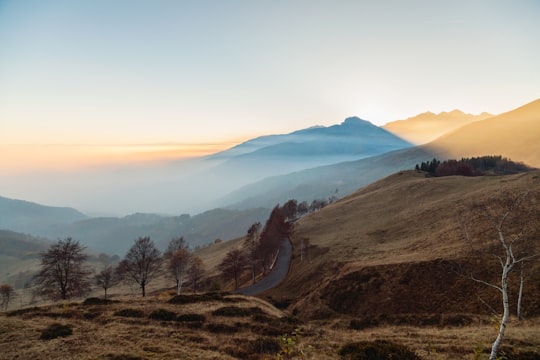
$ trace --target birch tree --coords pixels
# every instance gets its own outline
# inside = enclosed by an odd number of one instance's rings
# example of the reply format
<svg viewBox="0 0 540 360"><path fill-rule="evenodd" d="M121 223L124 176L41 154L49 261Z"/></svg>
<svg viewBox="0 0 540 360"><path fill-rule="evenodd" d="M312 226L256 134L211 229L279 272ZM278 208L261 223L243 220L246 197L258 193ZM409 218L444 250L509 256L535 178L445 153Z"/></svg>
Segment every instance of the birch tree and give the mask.
<svg viewBox="0 0 540 360"><path fill-rule="evenodd" d="M534 248L535 238L538 234L538 193L530 190L520 191L503 191L496 197L480 203L475 203L471 208L471 216L476 215L477 234L483 233L489 235L488 242L483 244L482 248L487 250L500 266L500 281L495 283L480 279L471 274L471 278L477 282L493 288L500 294L503 312L500 318L497 336L492 345L489 360L495 360L499 349L503 341L510 316L509 275L518 267L538 256L538 250ZM470 243L476 242L466 223L464 229L465 236ZM519 293L518 305L520 308L523 288L523 279Z"/></svg>
<svg viewBox="0 0 540 360"><path fill-rule="evenodd" d="M183 237L179 237L171 240L165 253L164 254L164 259L165 257L167 267L170 273L174 278L176 282L176 289L177 295L180 295L183 282L185 276L191 259L191 254L185 241Z"/></svg>

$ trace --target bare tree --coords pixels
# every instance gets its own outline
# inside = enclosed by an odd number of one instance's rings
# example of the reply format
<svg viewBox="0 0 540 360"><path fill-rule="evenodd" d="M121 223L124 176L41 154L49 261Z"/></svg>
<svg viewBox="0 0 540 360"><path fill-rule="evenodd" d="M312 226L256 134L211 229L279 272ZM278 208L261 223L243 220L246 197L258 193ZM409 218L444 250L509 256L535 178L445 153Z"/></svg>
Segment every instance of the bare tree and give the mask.
<svg viewBox="0 0 540 360"><path fill-rule="evenodd" d="M309 238L302 238L300 241L300 262L303 262L304 257L308 259L308 262L311 262L311 259L309 251L310 243L310 242Z"/></svg>
<svg viewBox="0 0 540 360"><path fill-rule="evenodd" d="M243 251L239 249L233 249L227 253L225 257L218 267L222 274L225 279L234 279L235 289L238 289L238 281L240 277L246 268L248 264L248 259Z"/></svg>
<svg viewBox="0 0 540 360"><path fill-rule="evenodd" d="M192 291L195 292L197 291L197 286L199 282L204 275L205 271L203 262L201 258L195 255L192 255L189 267L187 271L188 278L192 285Z"/></svg>
<svg viewBox="0 0 540 360"><path fill-rule="evenodd" d="M36 290L37 294L53 299L68 299L77 296L82 296L88 293L90 289L90 284L89 280L90 272L85 265L88 256L83 252L85 247L80 245L78 241L74 241L69 237L64 240L60 240L51 246L48 251L41 253L41 269L34 279L37 286Z"/></svg>
<svg viewBox="0 0 540 360"><path fill-rule="evenodd" d="M489 359L494 360L504 337L510 315L509 282L509 274L514 271L516 266L534 258L538 255L532 247L534 237L538 231L538 215L537 194L528 190L517 193L506 191L500 193L498 197L482 203L474 204L472 208L472 214L477 214L479 219L477 232L484 233L490 236L489 243L484 245L501 266L500 283L498 284L478 279L471 275L472 279L497 290L501 295L503 311L500 321L497 338L493 343ZM472 244L471 232L465 225L464 232L467 239ZM523 281L522 280L518 303L520 308Z"/></svg>
<svg viewBox="0 0 540 360"><path fill-rule="evenodd" d="M101 271L95 275L94 280L96 285L104 289L104 298L107 299L107 290L115 285L119 283L119 279L112 266L108 265Z"/></svg>
<svg viewBox="0 0 540 360"><path fill-rule="evenodd" d="M178 296L180 294L184 276L185 276L190 261L191 255L188 249L188 247L183 237L175 238L171 240L165 253L164 254L164 258L166 262L167 267L170 273L174 278L176 282L176 291Z"/></svg>
<svg viewBox="0 0 540 360"><path fill-rule="evenodd" d="M307 202L305 201L303 201L299 203L297 209L297 213L300 217L301 216L309 212L309 206Z"/></svg>
<svg viewBox="0 0 540 360"><path fill-rule="evenodd" d="M12 296L13 296L14 290L12 286L8 284L4 284L0 285L0 294L2 298L2 301L1 306L3 310L6 310L8 306Z"/></svg>
<svg viewBox="0 0 540 360"><path fill-rule="evenodd" d="M146 287L153 277L158 274L161 262L161 255L159 251L155 246L153 241L148 237L140 237L129 250L124 258L119 264L117 270L121 278L126 278L138 284L141 289L142 295L144 298L146 294Z"/></svg>
<svg viewBox="0 0 540 360"><path fill-rule="evenodd" d="M261 222L253 223L247 231L246 237L244 242L244 246L245 252L250 264L250 268L252 277L252 283L255 283L256 277L257 267L259 260L259 245L261 226Z"/></svg>

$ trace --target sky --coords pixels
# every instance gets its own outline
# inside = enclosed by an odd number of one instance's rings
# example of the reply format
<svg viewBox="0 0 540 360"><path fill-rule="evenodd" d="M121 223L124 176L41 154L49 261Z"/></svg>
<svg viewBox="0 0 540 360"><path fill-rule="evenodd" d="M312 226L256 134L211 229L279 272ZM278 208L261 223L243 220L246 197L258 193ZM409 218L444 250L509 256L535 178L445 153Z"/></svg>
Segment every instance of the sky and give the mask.
<svg viewBox="0 0 540 360"><path fill-rule="evenodd" d="M540 97L540 0L431 0L427 1L375 0L298 0L292 1L214 0L178 1L168 0L0 0L0 165L4 172L22 172L32 169L93 165L114 161L130 161L191 156L214 152L255 136L288 132L316 125L332 125L354 115L380 125L427 111L440 112L458 108L469 113L489 112L495 114L508 111Z"/></svg>

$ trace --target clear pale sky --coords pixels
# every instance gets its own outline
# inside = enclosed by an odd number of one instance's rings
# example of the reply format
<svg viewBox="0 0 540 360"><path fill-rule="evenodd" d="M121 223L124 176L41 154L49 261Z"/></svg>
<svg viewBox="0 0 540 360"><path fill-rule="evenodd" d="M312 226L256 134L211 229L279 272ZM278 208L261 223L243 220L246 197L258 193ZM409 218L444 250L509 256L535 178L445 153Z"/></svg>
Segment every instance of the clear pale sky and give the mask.
<svg viewBox="0 0 540 360"><path fill-rule="evenodd" d="M0 152L0 165L50 166L74 158L97 162L112 157L149 152L179 156L178 150L206 152L262 134L283 133L311 126L340 123L345 117L355 115L379 125L427 111L440 112L457 108L470 113L490 112L495 114L507 111L540 97L540 1L536 0L353 1L295 0L291 1L125 0L0 0Z"/></svg>

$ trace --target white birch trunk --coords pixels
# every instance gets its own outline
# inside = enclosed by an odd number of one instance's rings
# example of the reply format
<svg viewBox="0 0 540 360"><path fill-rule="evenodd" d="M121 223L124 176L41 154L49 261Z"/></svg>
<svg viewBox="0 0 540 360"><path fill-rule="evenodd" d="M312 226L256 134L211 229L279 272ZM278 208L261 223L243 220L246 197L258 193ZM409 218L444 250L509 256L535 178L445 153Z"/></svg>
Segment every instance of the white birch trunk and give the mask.
<svg viewBox="0 0 540 360"><path fill-rule="evenodd" d="M517 307L517 319L520 320L521 320L521 306L522 298L524 283L523 266L523 262L521 266L520 277L520 285L518 298Z"/></svg>

